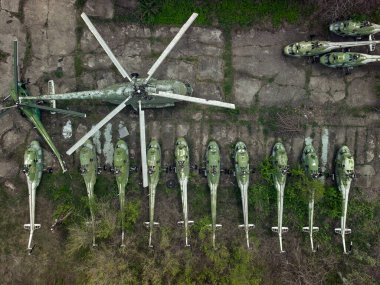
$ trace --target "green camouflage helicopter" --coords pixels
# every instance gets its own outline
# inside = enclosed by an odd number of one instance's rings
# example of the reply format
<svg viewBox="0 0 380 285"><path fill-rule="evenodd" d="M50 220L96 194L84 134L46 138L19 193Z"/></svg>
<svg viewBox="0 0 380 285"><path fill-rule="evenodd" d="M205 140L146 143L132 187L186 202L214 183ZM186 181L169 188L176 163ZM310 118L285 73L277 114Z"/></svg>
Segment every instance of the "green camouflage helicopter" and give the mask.
<svg viewBox="0 0 380 285"><path fill-rule="evenodd" d="M305 146L303 151L301 161L306 174L310 179L318 179L320 175L319 166L319 160L314 148L311 144ZM313 226L314 218L314 205L315 189L309 189L310 193L310 197L308 207L308 214L309 226L303 227L303 231L309 233L312 252L315 252L314 247L313 237L313 233L319 231L319 228Z"/></svg>
<svg viewBox="0 0 380 285"><path fill-rule="evenodd" d="M304 41L298 42L288 45L284 47L284 54L289 56L296 57L302 57L307 56L316 57L336 49L343 49L360 46L364 46L368 45L369 47L374 49L375 44L380 43L380 41L374 41L348 42L335 42L314 40L312 41Z"/></svg>
<svg viewBox="0 0 380 285"><path fill-rule="evenodd" d="M146 162L146 142L141 139L145 136L145 118L142 109L147 108L162 108L170 106L174 106L175 102L184 101L233 109L235 109L235 104L203 99L190 96L193 90L189 85L176 80L156 80L151 78L161 64L196 18L198 14L194 13L182 27L174 38L147 73L148 77L140 79L137 73L128 74L117 59L84 12L81 17L123 77L129 79L128 83L114 85L102 90L98 90L68 93L64 94L46 95L34 97L20 97L20 104L27 100L50 100L99 99L114 104L119 105L105 117L66 152L69 156L82 145L103 126L129 104L136 110L139 109L140 123L140 135L143 182L143 188L148 186Z"/></svg>
<svg viewBox="0 0 380 285"><path fill-rule="evenodd" d="M351 36L355 37L370 36L379 32L380 32L380 25L371 23L368 21L362 21L346 20L348 21L343 21L334 23L329 26L329 30L334 33L341 36Z"/></svg>
<svg viewBox="0 0 380 285"><path fill-rule="evenodd" d="M244 228L247 242L247 246L249 249L249 228L255 228L254 224L249 224L248 217L248 198L249 176L250 171L249 162L249 157L246 144L240 141L235 145L234 155L235 169L235 174L241 193L242 205L244 221L244 224L238 226Z"/></svg>
<svg viewBox="0 0 380 285"><path fill-rule="evenodd" d="M328 67L337 68L345 68L348 70L352 70L356 66L364 65L368 63L375 62L380 62L380 55L372 55L360 53L352 52L333 52L322 55L320 58L320 63Z"/></svg>
<svg viewBox="0 0 380 285"><path fill-rule="evenodd" d="M149 222L145 222L145 225L150 229L149 236L149 247L153 247L152 244L152 239L153 227L160 224L154 221L154 216L155 198L156 188L158 184L161 168L161 149L159 144L157 140L153 139L150 143L148 147L147 156L148 177L149 193L149 215L150 219Z"/></svg>
<svg viewBox="0 0 380 285"><path fill-rule="evenodd" d="M354 169L354 159L350 152L349 148L346 146L342 146L339 150L336 159L335 164L335 177L338 188L341 193L342 197L342 205L341 228L335 228L335 233L342 235L343 249L345 254L349 254L346 249L345 239L345 235L351 233L351 229L346 228L346 224L348 203L349 192L352 180L355 176Z"/></svg>
<svg viewBox="0 0 380 285"><path fill-rule="evenodd" d="M288 160L285 148L282 143L279 142L274 145L271 156L272 162L274 168L273 179L274 185L277 191L277 197L278 219L278 226L272 227L272 231L278 233L280 245L280 252L284 253L282 242L282 233L288 232L288 227L282 227L283 207L284 191L286 182L286 178L289 171Z"/></svg>
<svg viewBox="0 0 380 285"><path fill-rule="evenodd" d="M80 161L80 172L85 182L86 187L89 200L89 205L91 217L91 222L93 237L93 247L97 246L95 239L96 232L95 229L95 211L94 206L95 201L94 192L94 186L96 182L98 172L97 159L95 148L91 141L87 140L80 150L80 155L79 153Z"/></svg>
<svg viewBox="0 0 380 285"><path fill-rule="evenodd" d="M215 235L216 229L222 226L221 224L216 224L216 219L217 197L217 189L219 184L221 168L220 167L220 151L218 145L215 141L210 141L207 148L206 157L206 169L205 174L206 174L211 195L211 205L212 223L211 228L212 226L212 239L214 250L215 248Z"/></svg>
<svg viewBox="0 0 380 285"><path fill-rule="evenodd" d="M125 189L128 182L130 166L129 161L129 154L128 147L125 141L120 139L117 143L114 153L114 159L112 171L115 175L119 193L120 208L121 226L122 231L121 244L122 247L125 247L124 240L124 235L125 203Z"/></svg>
<svg viewBox="0 0 380 285"><path fill-rule="evenodd" d="M32 244L33 234L35 229L41 228L41 224L35 224L35 207L36 189L39 185L41 180L43 169L43 161L42 150L39 143L36 141L32 141L25 151L24 158L24 162L23 171L27 177L27 181L29 196L29 206L30 224L24 224L24 228L30 231L28 245L27 249L30 255L33 249Z"/></svg>
<svg viewBox="0 0 380 285"><path fill-rule="evenodd" d="M183 214L184 218L183 221L178 222L178 224L183 224L185 229L185 246L190 246L188 243L188 225L195 222L188 220L188 215L187 192L187 186L190 172L189 149L186 141L183 137L179 137L176 142L175 153L175 170L180 187L181 191L182 202Z"/></svg>

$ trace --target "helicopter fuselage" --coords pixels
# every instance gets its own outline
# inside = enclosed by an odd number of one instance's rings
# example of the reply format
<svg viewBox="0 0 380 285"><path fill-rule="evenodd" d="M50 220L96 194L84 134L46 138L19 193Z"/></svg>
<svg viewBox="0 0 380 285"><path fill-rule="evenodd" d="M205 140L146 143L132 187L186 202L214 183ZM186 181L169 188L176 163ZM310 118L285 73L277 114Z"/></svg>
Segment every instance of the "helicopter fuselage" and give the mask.
<svg viewBox="0 0 380 285"><path fill-rule="evenodd" d="M145 79L138 79L133 82L129 82L120 84L115 84L101 90L95 90L75 92L61 94L37 96L38 97L31 97L28 99L39 100L100 100L114 104L119 104L131 95L131 99L127 103L127 105L131 105L137 111L139 106L139 101L141 101L141 106L143 109L148 108L163 108L173 106L177 100L155 96L150 96L151 93L157 94L160 92L165 92L188 96L191 96L193 91L190 85L176 80L160 80L152 79L147 83L145 83Z"/></svg>
<svg viewBox="0 0 380 285"><path fill-rule="evenodd" d="M349 68L366 64L372 62L380 61L380 56L376 55L370 55L361 53L351 52L332 52L324 55L320 57L320 63L326 66L334 68Z"/></svg>

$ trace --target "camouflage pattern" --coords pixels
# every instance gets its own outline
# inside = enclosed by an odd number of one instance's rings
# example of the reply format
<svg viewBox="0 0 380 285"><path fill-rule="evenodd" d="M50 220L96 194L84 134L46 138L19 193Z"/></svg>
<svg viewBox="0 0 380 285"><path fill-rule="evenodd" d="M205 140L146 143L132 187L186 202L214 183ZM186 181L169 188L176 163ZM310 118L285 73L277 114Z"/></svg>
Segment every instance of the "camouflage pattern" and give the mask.
<svg viewBox="0 0 380 285"><path fill-rule="evenodd" d="M356 37L367 36L380 32L380 25L371 23L368 21L360 21L348 20L346 21L342 21L334 23L329 26L330 31L338 35L343 36L352 36Z"/></svg>
<svg viewBox="0 0 380 285"><path fill-rule="evenodd" d="M124 228L125 220L124 222L125 216L124 218L125 210L125 189L128 182L129 176L129 168L130 170L129 157L128 147L126 142L120 139L117 143L115 148L114 155L114 161L113 168L116 179L117 186L118 186L120 206L121 227L122 231L121 246L123 247L125 246L124 241Z"/></svg>
<svg viewBox="0 0 380 285"><path fill-rule="evenodd" d="M93 246L96 246L95 237L96 233L95 232L95 212L94 205L95 201L94 196L94 186L96 182L97 176L97 160L95 148L91 141L87 140L80 150L79 156L80 158L80 172L85 182L87 192L89 200L89 205L91 217L91 222L93 234Z"/></svg>
<svg viewBox="0 0 380 285"><path fill-rule="evenodd" d="M216 225L216 218L217 196L217 189L219 184L220 176L220 153L218 145L215 141L211 141L208 145L206 155L206 173L208 181L208 185L210 189L211 197L211 202L212 224L212 236L213 246L215 249L215 232L217 227L221 225Z"/></svg>
<svg viewBox="0 0 380 285"><path fill-rule="evenodd" d="M149 237L149 247L152 247L152 238L153 228L155 224L159 224L154 222L154 218L155 196L156 188L158 183L161 169L161 149L159 144L157 140L153 139L148 146L147 153L148 180L149 186L149 215L150 219L148 223L146 223L150 230Z"/></svg>
<svg viewBox="0 0 380 285"><path fill-rule="evenodd" d="M331 52L320 57L320 63L326 66L334 68L351 68L357 66L363 65L368 63L380 61L380 56L376 55L370 55L361 53L351 52Z"/></svg>

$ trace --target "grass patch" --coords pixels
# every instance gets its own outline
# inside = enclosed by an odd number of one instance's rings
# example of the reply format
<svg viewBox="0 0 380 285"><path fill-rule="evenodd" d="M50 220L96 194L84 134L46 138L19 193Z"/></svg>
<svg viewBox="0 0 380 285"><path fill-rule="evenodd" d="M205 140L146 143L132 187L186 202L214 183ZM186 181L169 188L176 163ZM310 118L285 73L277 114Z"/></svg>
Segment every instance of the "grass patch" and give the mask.
<svg viewBox="0 0 380 285"><path fill-rule="evenodd" d="M216 22L223 27L229 27L237 25L242 26L249 26L259 21L270 19L274 27L279 27L284 20L290 23L296 23L301 16L303 11L300 1L266 0L261 1L241 0L225 0L217 1L213 0L201 1L173 0L160 0L156 1L148 0L140 0L140 6L138 10L139 17L142 23L146 24L171 25L182 25L188 18L191 13L195 12L199 14L195 22L196 25L211 25ZM125 17L124 20L131 20L131 17ZM118 20L123 17L118 15Z"/></svg>

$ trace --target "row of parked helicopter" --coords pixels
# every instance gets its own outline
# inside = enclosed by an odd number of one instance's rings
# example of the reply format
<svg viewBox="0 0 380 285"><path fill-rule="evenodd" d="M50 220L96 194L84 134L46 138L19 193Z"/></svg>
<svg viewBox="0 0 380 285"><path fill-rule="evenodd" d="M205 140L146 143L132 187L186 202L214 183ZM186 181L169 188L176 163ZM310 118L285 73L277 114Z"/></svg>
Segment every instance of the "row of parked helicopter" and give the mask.
<svg viewBox="0 0 380 285"><path fill-rule="evenodd" d="M374 51L376 44L380 43L380 41L374 40L374 34L380 32L380 25L374 24L367 21L359 21L349 20L331 24L329 28L331 32L344 37L353 37L357 39L368 37L368 41L335 42L314 40L297 42L284 47L284 54L289 56L298 57L312 57L314 62L319 62L326 66L334 68L344 68L348 74L355 66L363 65L368 63L380 61L380 56L355 52L345 51L351 47L368 46L370 52ZM343 49L344 51L340 52L330 52L336 49Z"/></svg>
<svg viewBox="0 0 380 285"><path fill-rule="evenodd" d="M37 141L33 141L28 147L25 153L23 171L27 177L29 193L30 217L30 224L25 224L24 228L30 230L28 245L29 252L33 250L32 241L34 230L40 228L40 224L34 222L36 189L40 182L43 170L42 149ZM282 224L284 193L287 175L289 171L288 160L284 145L279 142L274 145L271 155L271 159L273 166L273 180L277 195L278 225L272 228L273 232L278 233L281 253L285 252L282 243L282 234L288 231ZM349 188L354 175L354 161L347 146L342 146L338 152L335 172L338 188L341 193L343 202L342 207L341 227L334 230L342 236L344 253L347 253L344 236L352 231L346 227L346 222ZM249 249L249 229L255 226L248 223L248 193L250 169L248 151L244 142L239 141L235 146L233 156L235 165L234 174L241 192L243 215L243 224L238 226L245 230L246 242ZM187 188L190 172L189 148L185 138L179 137L175 145L175 171L180 187L182 200L183 220L178 223L183 225L185 230L185 246L189 246L188 235L188 227L194 222L188 219ZM89 200L92 232L93 246L96 246L96 237L94 202L94 187L99 169L94 145L89 139L81 148L79 153L80 163L80 171L84 179ZM149 222L144 223L149 229L149 247L152 247L152 237L154 226L159 225L154 220L155 196L161 170L161 149L157 139L152 139L148 147L147 155L149 190ZM205 174L207 178L211 196L212 234L212 242L215 249L215 230L223 225L216 223L217 190L219 185L221 171L219 146L216 141L210 141L207 148ZM120 202L120 211L124 214L125 200L125 190L129 178L130 166L128 146L125 141L119 140L116 145L112 170L116 178ZM302 165L307 176L311 179L317 179L321 176L317 154L311 144L306 144L302 154ZM314 189L310 189L308 226L302 228L303 232L309 232L311 249L315 253L313 235L319 228L314 226ZM124 222L124 215L121 215L121 246L125 247Z"/></svg>

